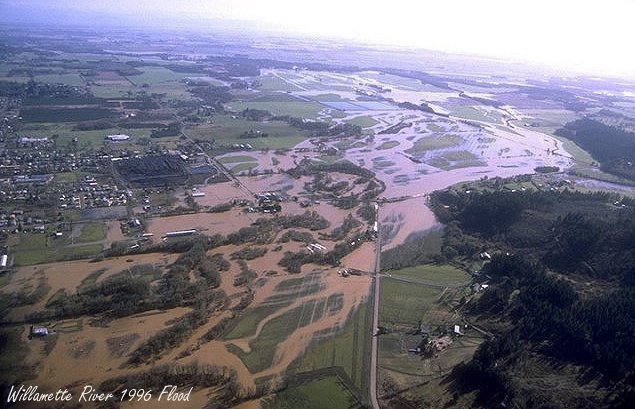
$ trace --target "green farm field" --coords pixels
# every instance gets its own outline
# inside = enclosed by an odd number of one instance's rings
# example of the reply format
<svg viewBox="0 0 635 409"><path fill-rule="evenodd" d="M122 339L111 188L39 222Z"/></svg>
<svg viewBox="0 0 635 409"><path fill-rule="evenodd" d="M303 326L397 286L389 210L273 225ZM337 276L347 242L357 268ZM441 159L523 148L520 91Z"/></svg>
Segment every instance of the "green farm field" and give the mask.
<svg viewBox="0 0 635 409"><path fill-rule="evenodd" d="M361 409L362 405L358 402L350 391L336 377L332 376L313 381L289 388L277 394L272 399L266 399L262 406L265 409L295 409L299 408L310 409Z"/></svg>

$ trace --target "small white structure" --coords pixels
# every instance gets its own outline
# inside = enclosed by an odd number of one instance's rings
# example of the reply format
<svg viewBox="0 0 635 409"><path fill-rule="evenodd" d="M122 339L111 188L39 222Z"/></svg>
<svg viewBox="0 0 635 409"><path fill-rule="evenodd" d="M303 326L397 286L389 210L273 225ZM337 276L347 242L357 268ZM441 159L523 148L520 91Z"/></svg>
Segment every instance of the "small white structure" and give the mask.
<svg viewBox="0 0 635 409"><path fill-rule="evenodd" d="M49 333L48 329L45 327L35 327L37 328L33 328L31 334L33 336L47 336Z"/></svg>
<svg viewBox="0 0 635 409"><path fill-rule="evenodd" d="M318 243L313 243L309 244L309 246L317 250L322 251L326 250L326 247Z"/></svg>
<svg viewBox="0 0 635 409"><path fill-rule="evenodd" d="M110 135L106 136L106 139L110 141L116 142L121 141L125 141L129 139L130 137L130 136L123 134L117 134L113 135Z"/></svg>
<svg viewBox="0 0 635 409"><path fill-rule="evenodd" d="M20 143L24 144L31 143L35 143L33 144L40 143L46 143L50 140L46 137L39 138L37 137L23 137L21 138L20 139Z"/></svg>
<svg viewBox="0 0 635 409"><path fill-rule="evenodd" d="M454 334L459 335L463 335L463 333L461 331L460 325L454 325Z"/></svg>
<svg viewBox="0 0 635 409"><path fill-rule="evenodd" d="M0 266L1 268L5 268L7 265L8 260L8 256L5 254L0 257Z"/></svg>
<svg viewBox="0 0 635 409"><path fill-rule="evenodd" d="M197 233L197 230L193 229L189 230L185 230L179 231L168 232L164 235L167 237L176 237L187 236L192 235Z"/></svg>
<svg viewBox="0 0 635 409"><path fill-rule="evenodd" d="M487 252L483 252L479 254L479 257L483 260L491 260L491 255Z"/></svg>
<svg viewBox="0 0 635 409"><path fill-rule="evenodd" d="M204 197L205 195L205 193L203 192L194 192L190 195L193 197Z"/></svg>

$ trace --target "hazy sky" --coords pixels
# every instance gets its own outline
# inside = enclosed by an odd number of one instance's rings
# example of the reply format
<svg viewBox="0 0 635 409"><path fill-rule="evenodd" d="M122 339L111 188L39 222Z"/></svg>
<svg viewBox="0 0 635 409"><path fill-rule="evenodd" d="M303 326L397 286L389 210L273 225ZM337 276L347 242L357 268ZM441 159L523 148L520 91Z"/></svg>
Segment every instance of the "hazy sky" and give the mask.
<svg viewBox="0 0 635 409"><path fill-rule="evenodd" d="M0 0L0 21L19 15L25 19L37 10L55 16L81 12L110 17L125 23L138 21L140 25L165 24L166 19L195 20L216 19L241 20L268 29L353 39L376 43L404 45L445 51L479 54L549 64L557 67L635 78L635 55L632 51L635 34L635 2L627 0L579 1L561 0L446 0L424 1L391 0L378 2L351 0L324 0L312 1L290 0L12 0Z"/></svg>

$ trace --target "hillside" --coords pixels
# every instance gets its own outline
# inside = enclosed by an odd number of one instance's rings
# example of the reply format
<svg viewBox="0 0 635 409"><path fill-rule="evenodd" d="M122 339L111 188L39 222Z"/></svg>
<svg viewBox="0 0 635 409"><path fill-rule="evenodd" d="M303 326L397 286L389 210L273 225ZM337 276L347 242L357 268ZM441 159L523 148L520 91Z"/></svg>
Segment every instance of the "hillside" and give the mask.
<svg viewBox="0 0 635 409"><path fill-rule="evenodd" d="M477 259L480 252L488 251L493 257L477 275L490 286L462 308L468 317L495 334L481 345L470 362L457 366L446 379L459 397L468 394L474 399L473 406L490 407L504 403L509 407L543 407L560 408L583 407L627 407L634 397L635 333L631 324L635 307L635 213L632 199L622 199L606 193L585 194L576 192L515 192L473 190L469 193L450 191L437 192L430 198L437 216L448 224L443 243L443 254L458 253L461 260ZM463 406L466 400L456 399L450 406Z"/></svg>

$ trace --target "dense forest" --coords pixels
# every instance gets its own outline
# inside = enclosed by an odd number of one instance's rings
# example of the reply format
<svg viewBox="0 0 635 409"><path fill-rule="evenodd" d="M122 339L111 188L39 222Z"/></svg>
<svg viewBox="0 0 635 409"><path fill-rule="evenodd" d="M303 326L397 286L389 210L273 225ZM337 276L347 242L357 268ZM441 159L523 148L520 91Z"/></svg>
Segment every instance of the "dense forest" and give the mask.
<svg viewBox="0 0 635 409"><path fill-rule="evenodd" d="M460 193L451 190L432 194L431 202L437 216L447 224L444 234L442 254L468 259L477 259L480 252L486 250L492 253L492 260L478 273L489 280L490 287L463 309L469 318L491 328L495 335L480 346L471 361L455 368L450 378L458 393L477 391L477 404L483 407L495 406L568 408L573 407L629 407L635 397L635 329L632 324L635 310L635 211L632 200L605 193L551 192L507 192L503 191Z"/></svg>
<svg viewBox="0 0 635 409"><path fill-rule="evenodd" d="M584 118L567 124L566 126L556 131L556 135L563 136L574 141L584 149L591 153L594 159L599 160L601 169L605 171L635 181L635 134L626 131L618 128L606 125L598 121L588 118Z"/></svg>

